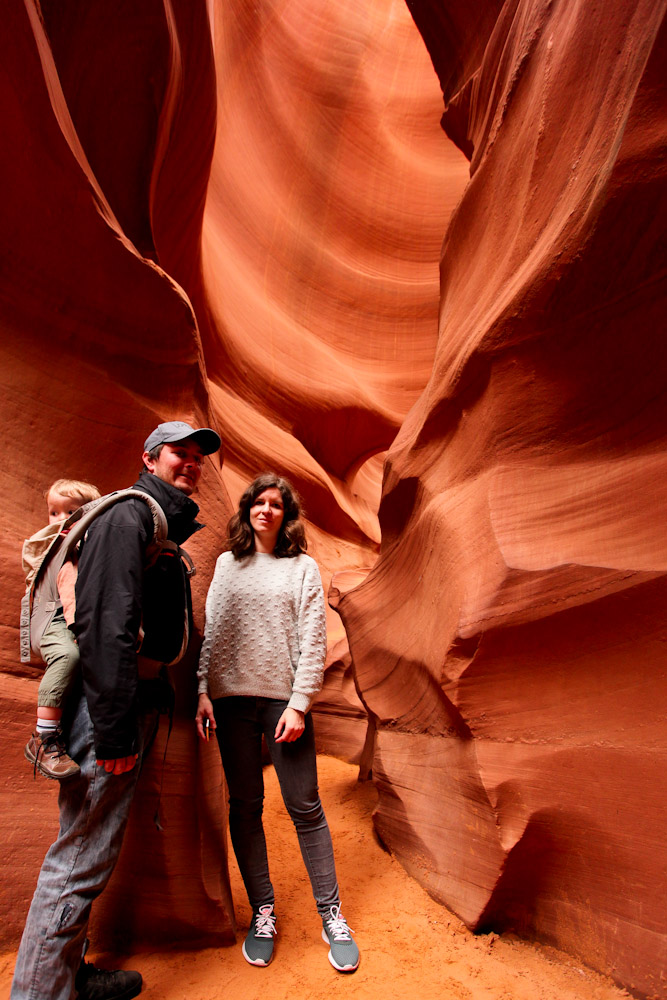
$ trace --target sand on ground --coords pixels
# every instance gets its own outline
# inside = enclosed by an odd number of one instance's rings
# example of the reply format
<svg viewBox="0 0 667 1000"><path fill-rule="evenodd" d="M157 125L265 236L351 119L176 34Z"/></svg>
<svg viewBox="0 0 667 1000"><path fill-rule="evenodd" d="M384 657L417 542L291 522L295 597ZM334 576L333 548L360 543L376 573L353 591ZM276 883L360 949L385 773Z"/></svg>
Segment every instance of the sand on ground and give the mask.
<svg viewBox="0 0 667 1000"><path fill-rule="evenodd" d="M373 832L371 815L377 799L373 784L357 782L357 769L332 757L318 758L321 793L333 837L343 908L361 951L360 967L352 976L339 974L328 964L327 947L321 939L321 927L291 821L284 810L273 768L266 768L265 822L279 930L273 963L267 968L250 967L242 957L241 944L249 923L250 911L235 862L230 873L239 929L235 946L197 951L172 949L123 957L91 954L99 966L137 968L144 976L143 1000L254 1000L260 996L276 1000L341 1000L346 997L361 1000L610 1000L626 999L630 994L561 952L517 940L509 936L473 936L455 916L433 900L380 845ZM9 993L14 954L0 955L0 991L4 997Z"/></svg>

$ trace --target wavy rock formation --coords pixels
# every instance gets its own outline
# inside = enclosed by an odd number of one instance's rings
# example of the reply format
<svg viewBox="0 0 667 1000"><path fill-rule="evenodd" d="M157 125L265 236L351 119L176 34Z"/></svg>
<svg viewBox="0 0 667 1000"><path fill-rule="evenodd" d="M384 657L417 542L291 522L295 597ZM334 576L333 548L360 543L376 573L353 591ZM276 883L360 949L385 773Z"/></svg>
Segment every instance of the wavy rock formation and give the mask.
<svg viewBox="0 0 667 1000"><path fill-rule="evenodd" d="M62 473L93 480L105 491L134 481L143 437L160 420L175 415L216 424L225 440L225 467L208 461L199 500L207 529L194 543L197 621L231 505L248 477L268 465L290 475L306 499L312 547L350 640L331 611L329 670L318 708L320 746L359 762L379 785L378 833L412 873L475 929L512 929L562 946L641 994L665 996L666 941L662 916L665 732L664 439L664 1L490 0L474 6L431 0L310 1L164 0L110 5L103 0L8 0L0 34L3 133L0 300L5 466L0 702L5 760L18 761L32 721L38 674L16 669L20 541L42 522L44 488ZM194 743L192 661L177 671L178 711L162 774L163 734L146 769L120 867L96 912L96 944L117 947L163 937L230 940L234 921L227 876L223 785L215 748ZM16 943L44 849L56 831L55 791L18 762L3 791L0 860L15 890L0 899L3 942ZM162 835L153 824L162 777Z"/></svg>
<svg viewBox="0 0 667 1000"><path fill-rule="evenodd" d="M381 794L376 824L382 838L424 884L475 929L511 929L555 943L642 994L664 997L667 948L663 916L665 849L665 537L661 518L667 499L664 321L665 4L660 3L562 4L539 0L487 5L483 18L452 4L410 1L446 94L444 128L471 159L471 181L449 227L442 256L439 340L432 376L389 451L381 508L381 556L364 583L340 599L360 692L378 722L373 773Z"/></svg>
<svg viewBox="0 0 667 1000"><path fill-rule="evenodd" d="M240 0L216 7L214 40L218 95L218 127L203 232L205 309L200 310L212 406L228 443L229 465L243 478L268 465L287 469L302 493L316 532L316 554L327 570L368 564L379 540L377 521L382 456L429 377L437 337L438 259L446 223L469 172L465 160L443 141L436 124L442 104L427 54L403 3L385 0L359 5L349 0L335 5L276 0L251 6Z"/></svg>
<svg viewBox="0 0 667 1000"><path fill-rule="evenodd" d="M3 412L9 432L5 457L5 534L0 556L4 579L0 625L2 745L13 765L3 797L0 860L15 889L0 900L3 943L17 942L43 853L56 830L55 788L31 775L20 754L33 722L38 671L20 672L16 662L21 540L43 522L43 489L63 474L89 479L105 491L135 480L144 436L160 420L176 415L217 425L225 439L225 470L208 461L199 499L207 529L190 546L198 568L194 594L197 621L231 507L244 482L264 466L278 467L298 483L309 511L312 548L327 582L335 568L370 566L376 554L382 456L429 376L437 337L438 262L443 232L469 171L462 155L441 140L439 91L429 58L409 13L400 0L378 0L371 4L217 3L165 0L110 5L103 0L10 0L0 30L3 136L8 154L0 160L3 197L0 212ZM178 712L162 774L162 735L146 769L119 868L95 912L95 946L119 947L163 938L230 940L234 923L227 876L224 794L216 747L196 747L192 722L194 693L191 662L177 671ZM321 735L361 759L366 729L338 616L331 612L331 724ZM166 832L158 834L153 819L163 778L160 813ZM334 722L346 697L348 729Z"/></svg>
<svg viewBox="0 0 667 1000"><path fill-rule="evenodd" d="M174 102L175 42L164 16L137 15L133 5L35 3L30 0L6 4L0 36L4 154L0 161L3 194L0 225L3 237L1 285L3 408L7 438L4 465L6 498L3 548L2 669L17 675L16 601L21 592L20 541L44 521L43 489L62 474L94 481L105 491L133 482L139 469L142 440L155 423L175 413L207 421L208 397L198 323L187 292L174 276L179 249L170 244L169 216L192 219L187 251L196 253L215 125L210 110L213 67L204 11L199 11L199 33L181 32L197 51L180 49L199 69ZM122 866L142 877L124 885L135 889L132 920L106 921L116 936L146 938L156 909L173 913L173 894L179 897L176 937L200 936L202 919L229 938L232 920L226 877L218 878L217 894L208 892L201 875L184 877L176 861L204 839L197 830L202 810L196 788L184 786L195 760L191 736L192 680L178 690L184 707L171 741L162 799L173 857L166 857L151 820L139 836L130 837ZM0 910L3 940L14 943L20 931L44 850L56 832L55 789L33 779L22 757L22 746L33 725L37 672L29 676L2 676L3 749L12 763L6 783L2 823L3 863L11 869L13 893L3 893ZM199 499L208 525L208 542L197 539L191 547L201 573L195 597L200 605L230 507L217 464L210 460ZM202 121L198 160L188 158L195 175L173 184L178 146L192 138L193 116L186 113L189 107L209 106L208 129ZM155 810L161 765L156 755L142 777L141 803ZM124 891L120 877L105 899L110 915L115 914ZM222 827L218 823L218 857L226 857ZM99 942L110 940L101 908ZM183 4L185 27L195 18ZM171 896L153 890L169 883ZM184 765L185 745L192 760Z"/></svg>

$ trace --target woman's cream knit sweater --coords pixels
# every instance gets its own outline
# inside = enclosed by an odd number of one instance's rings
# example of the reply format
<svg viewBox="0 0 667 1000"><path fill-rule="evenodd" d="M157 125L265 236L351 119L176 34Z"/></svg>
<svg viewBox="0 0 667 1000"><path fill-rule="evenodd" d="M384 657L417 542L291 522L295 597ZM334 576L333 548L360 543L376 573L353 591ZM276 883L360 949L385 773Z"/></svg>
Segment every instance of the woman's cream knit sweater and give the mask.
<svg viewBox="0 0 667 1000"><path fill-rule="evenodd" d="M271 554L258 553L236 560L231 552L225 552L217 560L214 576L207 595L205 633L198 670L199 693L208 693L212 699L236 695L257 696L285 700L291 708L307 712L321 687L326 650L326 628L324 598L319 570L314 560L304 553L292 558L277 558Z"/></svg>

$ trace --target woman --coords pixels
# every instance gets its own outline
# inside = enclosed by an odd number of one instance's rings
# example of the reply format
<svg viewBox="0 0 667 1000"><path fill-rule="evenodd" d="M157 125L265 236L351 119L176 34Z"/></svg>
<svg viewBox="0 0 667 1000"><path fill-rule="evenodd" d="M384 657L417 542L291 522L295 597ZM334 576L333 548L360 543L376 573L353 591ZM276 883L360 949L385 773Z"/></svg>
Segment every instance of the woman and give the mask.
<svg viewBox="0 0 667 1000"><path fill-rule="evenodd" d="M339 972L354 972L359 964L359 953L341 909L330 833L318 792L313 724L309 710L321 687L326 649L325 609L320 575L316 563L308 556L298 497L289 482L268 472L255 479L245 491L229 524L229 549L219 557L206 602L206 626L199 667L199 699L196 722L200 737L205 740L208 726L216 731L229 791L231 839L253 912L250 929L243 945L243 955L250 964L266 967L272 959L276 920L262 819L264 790L262 768L262 739L264 735L280 784L283 799L296 828L301 849L323 926L322 938L330 947L328 959Z"/></svg>

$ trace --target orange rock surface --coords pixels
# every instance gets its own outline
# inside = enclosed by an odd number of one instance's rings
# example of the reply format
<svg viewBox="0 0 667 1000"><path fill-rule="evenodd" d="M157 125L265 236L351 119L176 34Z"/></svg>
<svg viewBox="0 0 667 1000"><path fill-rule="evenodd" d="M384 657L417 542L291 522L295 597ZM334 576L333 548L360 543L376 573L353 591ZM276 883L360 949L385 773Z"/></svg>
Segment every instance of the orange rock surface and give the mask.
<svg viewBox="0 0 667 1000"><path fill-rule="evenodd" d="M5 771L0 835L3 891L0 901L3 940L17 941L44 851L58 829L54 789L34 780L21 751L34 723L38 672L27 678L18 673L17 602L21 589L20 542L45 521L44 489L61 474L93 481L105 492L136 480L143 439L156 423L175 413L194 420L208 420L208 392L198 323L188 294L173 272L178 253L164 249L169 271L149 244L169 243L169 219L190 219L183 250L196 253L213 138L212 93L213 70L205 13L184 4L182 33L161 13L139 18L132 9L98 4L11 2L4 9L0 45L4 155L0 158L2 257L1 286L3 411L6 442L3 467L6 502L0 556L4 584L1 617L3 750L12 763ZM224 904L225 876L215 898L201 878L185 877L174 869L197 841L199 806L195 788L182 786L184 722L179 720L169 748L171 762L162 799L179 816L171 824L169 857L156 847L154 826L130 838L122 866L142 875L135 925L120 925L140 939L150 930L153 908L171 909L173 890L181 898L177 936L200 935L202 917L218 922L222 936L231 934L231 911ZM209 460L200 499L208 525L206 541L194 540L191 549L200 571L195 595L200 606L230 506L218 464ZM178 147L192 143L194 123L186 108L200 104L209 108L207 132L203 114L196 156L186 158L195 176L186 177L174 161ZM105 900L112 919L124 892L138 883L118 878ZM142 777L146 803L159 777L160 763L157 759ZM191 716L192 684L178 694ZM189 754L186 776L192 775L194 752L188 720ZM163 896L152 893L155 885L172 887ZM199 72L182 71L188 57Z"/></svg>
<svg viewBox="0 0 667 1000"><path fill-rule="evenodd" d="M21 541L45 520L42 491L59 475L86 478L107 491L135 480L144 438L158 421L175 415L216 425L225 439L225 468L208 461L199 498L206 527L190 547L198 567L194 596L198 621L233 500L249 477L268 465L289 473L303 493L310 518L311 545L327 582L335 568L372 565L379 541L377 514L383 453L429 376L437 337L438 262L443 232L468 174L465 158L444 141L438 123L442 100L429 58L407 9L398 0L367 5L171 2L130 5L10 0L0 36L5 157L1 159L3 252L1 284L3 407L6 427L4 540L0 552L4 581L0 627L2 745L12 762L3 797L0 860L14 887L0 899L1 941L17 942L44 850L56 832L55 788L32 778L21 751L32 726L38 671L19 671L17 636ZM164 836L152 824L161 776L161 744L147 766L119 870L97 908L93 930L98 947L161 941L168 916L170 940L229 940L234 926L228 880L222 779L215 755L200 758L193 731L192 662L177 671L178 711L167 754L161 805ZM331 611L332 666L340 651L343 679L334 685L330 734L343 754L365 738L364 711L355 693L341 620ZM342 688L351 689L346 732L338 725Z"/></svg>
<svg viewBox="0 0 667 1000"><path fill-rule="evenodd" d="M21 674L16 665L21 540L43 522L43 490L61 474L91 479L104 491L134 481L143 438L158 421L175 415L216 425L225 441L225 466L209 460L199 499L207 528L194 543L197 620L229 513L246 479L267 465L291 475L306 500L311 547L347 629L331 610L329 670L318 709L321 747L359 763L377 784L376 830L405 867L474 929L512 929L563 947L641 994L664 995L665 661L664 416L664 0L554 3L550 0L403 1L157 0L141 5L69 0L8 0L0 33L3 136L0 301L5 463L0 640L2 748L10 767L3 792L0 862L14 884L0 901L4 944L16 943L44 849L56 830L55 790L24 768L20 751L31 726L38 673ZM223 784L215 756L198 753L191 720L194 698L191 662L177 671L178 710L164 774L162 835L153 826L162 754L147 767L122 862L95 916L98 948L159 940L168 914L171 939L230 941L234 923L226 861Z"/></svg>
<svg viewBox="0 0 667 1000"><path fill-rule="evenodd" d="M667 499L664 250L665 37L663 4L614 2L605 4L506 3L472 62L466 42L474 25L457 23L425 38L449 99L443 127L471 157L471 180L448 229L442 257L439 341L431 379L389 450L381 510L382 546L379 560L365 582L339 601L364 702L378 720L373 774L381 793L375 822L382 838L429 889L475 928L513 929L559 944L642 994L665 996L667 951L663 910L665 849L665 536L662 517ZM449 14L449 4L411 3L424 30Z"/></svg>

